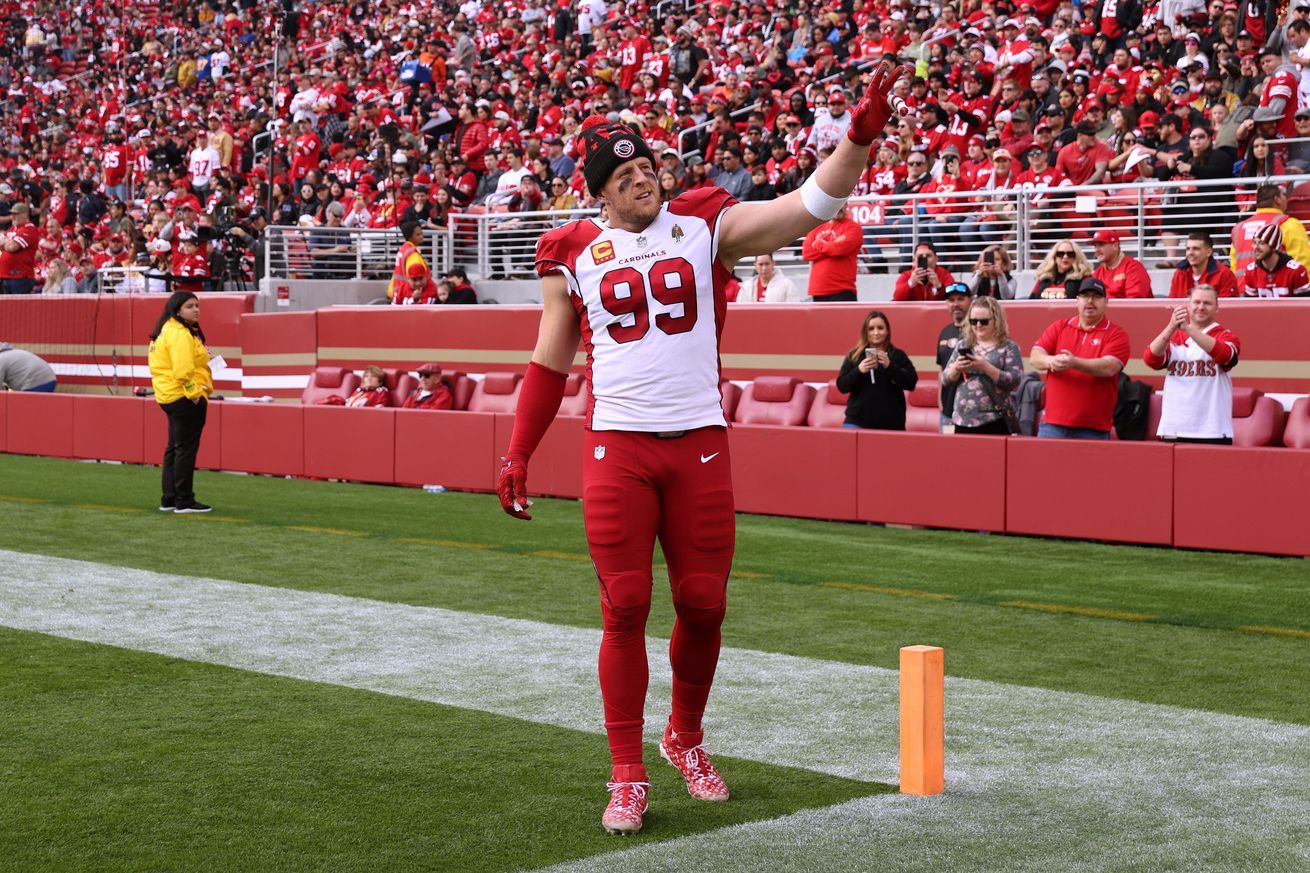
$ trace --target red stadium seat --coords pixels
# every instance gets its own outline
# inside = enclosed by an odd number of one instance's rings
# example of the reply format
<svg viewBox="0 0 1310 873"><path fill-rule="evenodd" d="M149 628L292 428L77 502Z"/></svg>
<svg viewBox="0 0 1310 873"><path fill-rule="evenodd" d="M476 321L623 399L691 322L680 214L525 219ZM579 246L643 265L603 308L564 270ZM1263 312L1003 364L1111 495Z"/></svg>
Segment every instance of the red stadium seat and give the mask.
<svg viewBox="0 0 1310 873"><path fill-rule="evenodd" d="M360 376L344 367L320 366L315 369L308 384L302 394L301 403L307 405L313 405L321 403L329 397L336 396L346 400L360 384Z"/></svg>
<svg viewBox="0 0 1310 873"><path fill-rule="evenodd" d="M825 388L817 392L808 415L807 422L810 427L823 428L840 428L844 422L847 400L849 395L838 390L835 379L829 381Z"/></svg>
<svg viewBox="0 0 1310 873"><path fill-rule="evenodd" d="M565 394L557 415L567 417L585 417L590 399L589 393L585 378L579 374L569 374L566 381Z"/></svg>
<svg viewBox="0 0 1310 873"><path fill-rule="evenodd" d="M906 392L907 407L906 412L906 430L913 432L938 433L940 428L939 385L935 379L920 380L913 391Z"/></svg>
<svg viewBox="0 0 1310 873"><path fill-rule="evenodd" d="M723 412L726 420L732 421L738 404L742 394L742 389L737 385L728 380L721 380L720 385Z"/></svg>
<svg viewBox="0 0 1310 873"><path fill-rule="evenodd" d="M1163 393L1159 391L1153 391L1150 396L1150 404L1148 414L1147 432L1145 439L1149 441L1159 441L1158 431L1162 415Z"/></svg>
<svg viewBox="0 0 1310 873"><path fill-rule="evenodd" d="M1301 449L1310 448L1310 398L1302 397L1295 401L1288 416L1283 435L1283 442L1287 447Z"/></svg>
<svg viewBox="0 0 1310 873"><path fill-rule="evenodd" d="M1265 397L1259 389L1234 387L1233 392L1233 410L1234 446L1280 446L1286 414L1281 404L1271 398Z"/></svg>
<svg viewBox="0 0 1310 873"><path fill-rule="evenodd" d="M466 411L475 387L475 382L464 373L459 371L443 371L441 380L452 394L454 402L452 407L454 411Z"/></svg>
<svg viewBox="0 0 1310 873"><path fill-rule="evenodd" d="M734 421L743 424L766 424L792 426L804 425L815 394L814 389L794 377L762 376L757 378L744 391L735 411Z"/></svg>
<svg viewBox="0 0 1310 873"><path fill-rule="evenodd" d="M389 405L396 408L400 408L406 399L418 386L418 381L409 371L395 370L386 370L385 375L385 384L389 392Z"/></svg>
<svg viewBox="0 0 1310 873"><path fill-rule="evenodd" d="M468 406L469 411L513 414L516 410L522 374L507 372L486 373L484 378L478 383L474 390Z"/></svg>

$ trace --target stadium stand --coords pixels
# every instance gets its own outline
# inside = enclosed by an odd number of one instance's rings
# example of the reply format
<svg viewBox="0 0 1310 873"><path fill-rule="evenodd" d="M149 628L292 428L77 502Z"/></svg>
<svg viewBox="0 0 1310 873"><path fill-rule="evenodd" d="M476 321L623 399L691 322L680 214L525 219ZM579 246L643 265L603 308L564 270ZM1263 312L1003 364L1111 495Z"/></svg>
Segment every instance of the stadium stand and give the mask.
<svg viewBox="0 0 1310 873"><path fill-rule="evenodd" d="M344 230L392 228L409 211L444 229L460 214L506 215L505 222L460 229L450 248L472 253L492 239L507 261L492 272L527 270L534 235L569 208L594 206L583 183L575 140L581 118L599 112L638 128L671 174L671 194L725 181L727 149L739 149L746 174L758 164L766 175L746 196L756 200L794 190L837 141L870 65L886 57L911 62L917 75L898 92L916 118L898 122L875 147L857 195L916 194L936 198L963 228L947 260L970 266L984 241L1023 241L1027 251L1043 251L1062 234L1081 240L1103 226L1141 237L1136 256L1177 260L1187 229L1210 229L1224 253L1229 229L1251 209L1259 179L1310 170L1310 131L1294 119L1306 92L1297 88L1301 13L1296 4L1043 4L1015 9L974 4L813 6L782 16L778 3L630 4L574 0L557 7L423 1L372 9L338 0L292 7L282 16L247 1L187 8L149 2L115 8L99 0L80 6L8 3L0 57L0 226L14 203L30 203L39 236L34 279L70 275L51 286L92 290L103 272L150 262L150 242L167 242L166 275L229 277L254 270L263 220L291 229L279 268L292 275L390 271L388 242L360 241L342 263L318 261L310 253L341 242L326 225L331 204L345 207ZM869 246L867 265L887 270L903 243L905 204L857 209ZM187 263L179 245L183 228L200 232L199 263ZM917 152L929 158L929 174L907 182L906 159ZM1307 185L1289 185L1289 214L1307 209ZM1302 232L1287 243L1295 259L1310 260ZM960 154L958 174L942 180L944 154ZM1101 186L1069 197L1060 188L1086 183ZM536 179L536 193L518 191L525 174Z"/></svg>

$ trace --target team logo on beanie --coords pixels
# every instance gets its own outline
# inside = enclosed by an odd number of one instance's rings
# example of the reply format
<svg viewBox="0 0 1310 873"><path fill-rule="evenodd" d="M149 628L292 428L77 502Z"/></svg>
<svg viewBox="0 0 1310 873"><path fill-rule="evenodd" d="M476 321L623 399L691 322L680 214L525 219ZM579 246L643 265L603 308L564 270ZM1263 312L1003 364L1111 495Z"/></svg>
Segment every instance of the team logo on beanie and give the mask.
<svg viewBox="0 0 1310 873"><path fill-rule="evenodd" d="M631 159L643 157L648 158L653 168L657 160L650 147L635 130L621 123L611 123L603 116L593 115L584 120L580 130L580 136L583 158L583 174L592 195L597 195L618 165Z"/></svg>

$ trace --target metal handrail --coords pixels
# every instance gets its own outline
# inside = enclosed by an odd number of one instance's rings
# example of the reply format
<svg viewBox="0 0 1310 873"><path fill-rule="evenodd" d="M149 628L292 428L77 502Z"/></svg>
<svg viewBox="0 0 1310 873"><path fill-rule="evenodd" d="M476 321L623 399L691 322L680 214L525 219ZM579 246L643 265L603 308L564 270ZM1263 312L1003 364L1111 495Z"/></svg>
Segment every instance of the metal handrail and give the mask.
<svg viewBox="0 0 1310 873"><path fill-rule="evenodd" d="M1187 199L1170 201L1169 196L1206 198L1206 191L1232 193L1234 221L1249 213L1238 208L1236 195L1252 196L1257 185L1307 182L1307 176L1287 175L1259 179L1180 180L1076 186L1044 186L900 195L888 197L869 195L850 198L850 206L873 205L884 208L883 221L866 224L866 237L879 231L894 238L893 248L913 248L934 228L919 205L931 200L962 201L974 206L968 214L990 211L1001 212L999 241L1019 269L1026 269L1044 254L1050 239L1063 233L1089 236L1110 220L1093 212L1074 212L1077 198L1113 193L1113 207L1125 211L1112 220L1124 234L1124 247L1141 256L1155 240L1149 234L1163 211L1186 209ZM479 277L519 271L499 269L499 265L514 258L517 265L530 264L529 256L539 234L568 220L598 215L596 208L512 213L451 213L446 229L427 231L426 248L434 272L461 265ZM390 275L400 238L395 230L333 228L332 233L357 237L356 252L366 249L357 240L371 239L375 247L372 257L356 256L354 275ZM303 256L272 245L266 252L266 278L288 278L285 268ZM283 234L296 234L296 241L307 241L309 231L326 232L328 228L270 227L266 236L271 244ZM781 248L775 257L782 264L801 262L798 244ZM875 264L873 241L864 252L867 265ZM1215 244L1222 251L1227 247L1227 235L1220 235ZM963 245L952 238L950 244L960 256Z"/></svg>

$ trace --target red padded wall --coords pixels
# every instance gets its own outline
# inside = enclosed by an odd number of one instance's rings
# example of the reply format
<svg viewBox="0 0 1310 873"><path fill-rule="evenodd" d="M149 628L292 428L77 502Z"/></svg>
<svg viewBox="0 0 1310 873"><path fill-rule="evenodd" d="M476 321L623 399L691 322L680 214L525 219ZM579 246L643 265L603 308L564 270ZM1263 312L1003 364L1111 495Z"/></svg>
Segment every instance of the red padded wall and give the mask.
<svg viewBox="0 0 1310 873"><path fill-rule="evenodd" d="M303 412L300 405L232 402L223 404L223 426L221 452L222 469L283 476L304 476L304 456L305 446Z"/></svg>
<svg viewBox="0 0 1310 873"><path fill-rule="evenodd" d="M157 405L153 401L132 397L103 397L87 395L74 395L73 414L73 455L79 458L121 461L127 463L140 463L144 462L144 417L142 413L143 404Z"/></svg>
<svg viewBox="0 0 1310 873"><path fill-rule="evenodd" d="M303 407L305 446L305 476L317 478L331 478L365 482L388 483L394 481L395 433L396 410L388 408L365 408L310 406Z"/></svg>
<svg viewBox="0 0 1310 873"><path fill-rule="evenodd" d="M529 463L528 494L573 498L580 498L582 494L582 448L584 433L584 418L555 418ZM513 426L513 415L496 414L495 449L492 460L494 476L499 467L499 460L507 451Z"/></svg>
<svg viewBox="0 0 1310 873"><path fill-rule="evenodd" d="M1162 443L1018 438L1007 439L1006 527L1008 532L1126 542L1169 544L1173 541L1170 496L1173 492L1173 446Z"/></svg>
<svg viewBox="0 0 1310 873"><path fill-rule="evenodd" d="M1006 441L1004 437L873 431L858 431L858 451L857 504L860 521L996 531L1005 531Z"/></svg>
<svg viewBox="0 0 1310 873"><path fill-rule="evenodd" d="M856 435L854 430L814 430L804 427L786 427L738 425L730 433L733 484L737 511L853 521L857 516L855 485L857 466Z"/></svg>
<svg viewBox="0 0 1310 873"><path fill-rule="evenodd" d="M9 391L6 416L7 451L13 453L68 458L73 456L73 395Z"/></svg>
<svg viewBox="0 0 1310 873"><path fill-rule="evenodd" d="M284 313L246 313L241 316L239 332L242 349L242 395L249 397L270 397L287 400L300 400L307 378L317 364L317 314L313 312L288 312Z"/></svg>
<svg viewBox="0 0 1310 873"><path fill-rule="evenodd" d="M143 412L143 457L146 464L161 465L167 442L167 418L157 402L152 399L141 404ZM197 462L197 468L215 470L222 469L221 458L223 411L226 404L221 401L209 401Z"/></svg>
<svg viewBox="0 0 1310 873"><path fill-rule="evenodd" d="M1310 451L1272 448L1234 448L1218 446L1181 445L1174 448L1175 473L1173 491L1175 546L1191 548L1247 551L1310 556L1310 527L1305 507L1310 488Z"/></svg>
<svg viewBox="0 0 1310 873"><path fill-rule="evenodd" d="M395 481L401 484L415 485L434 484L460 490L489 491L494 489L493 456L496 416L489 414L450 411L398 410L395 414Z"/></svg>
<svg viewBox="0 0 1310 873"><path fill-rule="evenodd" d="M412 307L367 306L363 307L334 307L317 310L317 356L319 364L337 364L357 370L374 363L386 369L401 368L412 370L423 363L437 362L446 370L479 373L494 371L522 370L529 363L541 315L541 307L522 306Z"/></svg>

